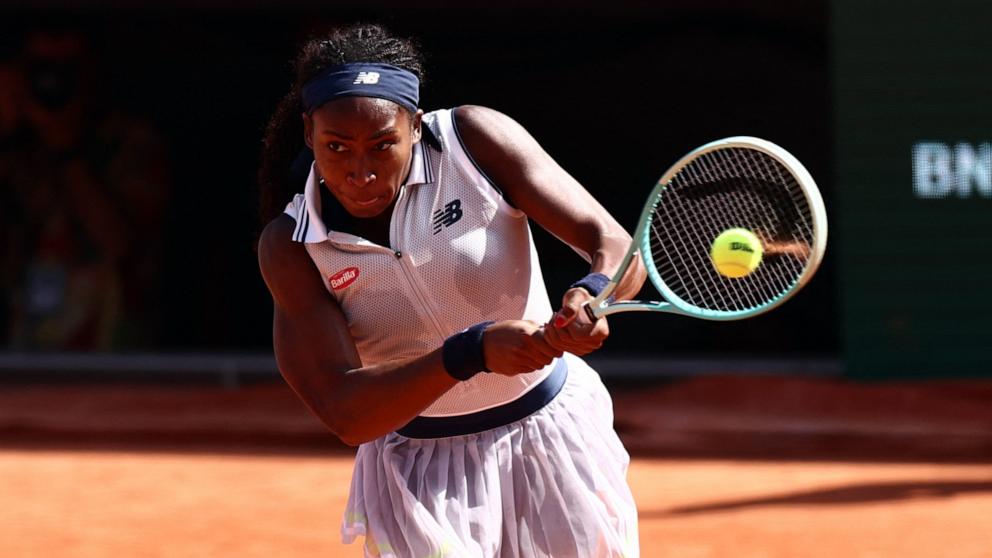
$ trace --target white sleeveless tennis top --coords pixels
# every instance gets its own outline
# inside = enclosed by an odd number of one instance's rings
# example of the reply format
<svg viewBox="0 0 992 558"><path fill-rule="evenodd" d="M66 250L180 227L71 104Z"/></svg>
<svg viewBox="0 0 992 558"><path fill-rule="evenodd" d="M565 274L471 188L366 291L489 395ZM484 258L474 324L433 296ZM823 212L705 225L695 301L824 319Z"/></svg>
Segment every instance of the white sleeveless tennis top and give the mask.
<svg viewBox="0 0 992 558"><path fill-rule="evenodd" d="M451 110L439 110L423 116L424 135L432 132L439 146L425 140L414 145L412 163L407 182L401 187L390 221L390 247L384 247L353 235L332 230L335 224L322 222L320 187L312 166L303 194L297 194L284 211L297 221L294 240L304 242L330 293L336 298L348 321L350 331L365 366L399 358L423 355L442 345L446 337L485 320L525 319L545 324L552 312L525 213L511 206L477 167L458 136ZM549 374L555 362L541 370L511 377L483 372L453 387L426 409L421 416L447 416L464 414L491 408L517 399Z"/></svg>

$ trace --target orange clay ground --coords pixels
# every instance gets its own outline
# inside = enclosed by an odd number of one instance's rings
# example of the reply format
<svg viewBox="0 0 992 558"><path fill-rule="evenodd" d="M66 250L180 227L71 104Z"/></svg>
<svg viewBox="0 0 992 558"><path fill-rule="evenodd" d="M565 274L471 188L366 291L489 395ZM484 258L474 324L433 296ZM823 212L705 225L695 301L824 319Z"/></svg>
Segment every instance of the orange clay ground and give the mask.
<svg viewBox="0 0 992 558"><path fill-rule="evenodd" d="M992 557L992 383L858 384L836 380L763 377L709 377L652 385L614 387L618 427L634 457L629 477L641 512L641 556L706 557ZM351 452L335 442L281 384L258 384L231 391L212 386L112 385L83 386L2 386L0 393L0 557L315 557L362 556L359 546L340 546L337 528L350 477Z"/></svg>

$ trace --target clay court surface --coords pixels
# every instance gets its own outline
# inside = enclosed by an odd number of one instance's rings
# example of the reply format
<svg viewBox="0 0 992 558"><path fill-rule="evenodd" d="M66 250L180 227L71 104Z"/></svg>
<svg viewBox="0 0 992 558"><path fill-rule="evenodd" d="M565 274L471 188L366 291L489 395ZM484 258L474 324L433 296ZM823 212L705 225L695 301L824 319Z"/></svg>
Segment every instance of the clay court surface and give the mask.
<svg viewBox="0 0 992 558"><path fill-rule="evenodd" d="M836 380L763 377L710 377L648 385L614 386L618 428L635 458L629 476L640 508L642 556L871 557L992 556L992 385L979 382L860 384ZM280 384L258 384L232 390L215 386L103 385L85 386L2 386L0 397L0 557L311 557L361 556L360 547L339 545L337 528L350 477L351 450L336 444Z"/></svg>

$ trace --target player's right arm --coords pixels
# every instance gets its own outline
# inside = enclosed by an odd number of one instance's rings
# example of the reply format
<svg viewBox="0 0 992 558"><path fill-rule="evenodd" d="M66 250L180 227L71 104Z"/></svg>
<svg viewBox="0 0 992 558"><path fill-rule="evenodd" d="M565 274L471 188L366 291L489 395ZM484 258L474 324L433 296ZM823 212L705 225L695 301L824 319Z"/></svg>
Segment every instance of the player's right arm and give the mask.
<svg viewBox="0 0 992 558"><path fill-rule="evenodd" d="M422 356L395 360L372 366L363 366L345 317L338 303L326 289L303 244L291 240L296 221L287 215L280 215L265 228L259 242L259 266L274 301L273 342L276 362L282 376L314 415L347 444L355 445L377 438L406 424L458 382L444 370L440 348ZM486 364L493 371L509 374L531 371L546 365L557 353L543 341L542 333L535 323L508 320L489 327L484 338Z"/></svg>

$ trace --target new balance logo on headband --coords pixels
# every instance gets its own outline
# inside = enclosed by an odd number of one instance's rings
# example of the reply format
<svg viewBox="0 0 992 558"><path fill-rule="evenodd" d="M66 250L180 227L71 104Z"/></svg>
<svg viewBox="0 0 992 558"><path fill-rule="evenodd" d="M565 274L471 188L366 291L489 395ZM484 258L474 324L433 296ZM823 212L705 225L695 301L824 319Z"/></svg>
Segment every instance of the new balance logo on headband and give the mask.
<svg viewBox="0 0 992 558"><path fill-rule="evenodd" d="M380 74L377 72L367 72L363 71L358 74L353 83L354 84L360 84L371 85L379 83Z"/></svg>
<svg viewBox="0 0 992 558"><path fill-rule="evenodd" d="M378 63L361 62L330 66L307 82L301 90L301 99L306 113L311 113L323 104L341 97L368 94L395 102L414 114L419 104L419 79L414 73L392 65Z"/></svg>

